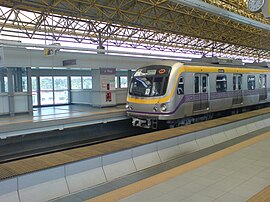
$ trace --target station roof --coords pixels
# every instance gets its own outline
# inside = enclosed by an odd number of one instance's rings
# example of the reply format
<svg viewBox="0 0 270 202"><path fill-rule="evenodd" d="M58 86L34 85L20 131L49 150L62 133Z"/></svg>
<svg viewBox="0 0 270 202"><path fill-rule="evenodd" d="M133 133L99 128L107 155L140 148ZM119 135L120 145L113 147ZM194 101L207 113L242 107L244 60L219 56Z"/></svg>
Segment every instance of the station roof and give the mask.
<svg viewBox="0 0 270 202"><path fill-rule="evenodd" d="M88 44L106 44L110 46L138 48L153 50L167 51L205 55L211 54L232 57L236 57L256 59L270 59L270 20L265 18L260 13L252 14L247 9L247 0L204 0L200 1L166 0L0 0L1 9L0 22L0 30L2 35L23 37L31 39L51 39L56 42L59 41L76 42ZM212 8L213 12L208 12Z"/></svg>

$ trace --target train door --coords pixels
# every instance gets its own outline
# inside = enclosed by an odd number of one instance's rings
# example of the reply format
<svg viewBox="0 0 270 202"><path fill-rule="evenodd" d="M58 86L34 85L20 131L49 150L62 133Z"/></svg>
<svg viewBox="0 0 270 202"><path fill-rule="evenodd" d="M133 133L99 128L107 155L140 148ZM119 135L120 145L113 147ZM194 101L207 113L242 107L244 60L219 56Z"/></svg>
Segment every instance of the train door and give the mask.
<svg viewBox="0 0 270 202"><path fill-rule="evenodd" d="M234 74L233 77L233 89L234 93L233 100L233 105L238 105L243 103L243 99L242 86L242 75L240 74Z"/></svg>
<svg viewBox="0 0 270 202"><path fill-rule="evenodd" d="M195 74L194 77L194 94L193 111L197 111L206 110L209 108L209 88L208 75L206 74Z"/></svg>
<svg viewBox="0 0 270 202"><path fill-rule="evenodd" d="M259 78L259 101L262 101L267 99L267 95L266 80L266 75L262 74L261 74Z"/></svg>

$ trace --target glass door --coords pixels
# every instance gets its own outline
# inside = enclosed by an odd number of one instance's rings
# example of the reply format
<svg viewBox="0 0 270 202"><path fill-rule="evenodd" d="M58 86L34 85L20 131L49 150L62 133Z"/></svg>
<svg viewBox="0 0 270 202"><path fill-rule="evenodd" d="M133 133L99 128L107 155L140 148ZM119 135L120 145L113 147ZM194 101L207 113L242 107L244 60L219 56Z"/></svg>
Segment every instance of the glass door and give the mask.
<svg viewBox="0 0 270 202"><path fill-rule="evenodd" d="M207 110L209 107L209 88L208 75L206 74L195 74L194 79L194 91L195 95L194 96L193 111Z"/></svg>
<svg viewBox="0 0 270 202"><path fill-rule="evenodd" d="M233 101L233 105L235 105L242 104L243 102L242 84L242 75L238 74L234 74L233 77L233 94L234 92Z"/></svg>
<svg viewBox="0 0 270 202"><path fill-rule="evenodd" d="M266 80L266 75L260 75L259 80L259 100L262 101L267 99L267 95Z"/></svg>

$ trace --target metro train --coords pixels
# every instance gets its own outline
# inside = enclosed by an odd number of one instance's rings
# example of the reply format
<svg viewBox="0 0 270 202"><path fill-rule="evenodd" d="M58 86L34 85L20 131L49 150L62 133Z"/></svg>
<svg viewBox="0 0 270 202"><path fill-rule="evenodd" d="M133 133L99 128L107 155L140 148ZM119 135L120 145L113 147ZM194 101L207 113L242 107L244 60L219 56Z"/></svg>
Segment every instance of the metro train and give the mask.
<svg viewBox="0 0 270 202"><path fill-rule="evenodd" d="M242 63L237 62L238 65L230 64L223 59L210 60L220 64L212 64L204 62L183 62L167 60L157 62L148 66L142 67L136 70L129 84L126 107L127 115L132 118L132 122L133 126L156 129L161 121L170 127L175 127L203 120L211 119L216 112L222 112L229 110L236 112L247 107L270 102L270 69L265 67L251 66L242 65Z"/></svg>

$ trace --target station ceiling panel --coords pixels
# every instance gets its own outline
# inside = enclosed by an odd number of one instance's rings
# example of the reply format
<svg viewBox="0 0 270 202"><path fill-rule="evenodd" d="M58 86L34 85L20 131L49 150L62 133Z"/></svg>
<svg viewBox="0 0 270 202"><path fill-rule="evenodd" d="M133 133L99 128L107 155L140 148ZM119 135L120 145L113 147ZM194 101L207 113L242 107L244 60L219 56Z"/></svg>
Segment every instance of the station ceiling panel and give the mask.
<svg viewBox="0 0 270 202"><path fill-rule="evenodd" d="M264 25L267 28L261 28L258 26L231 19L225 16L208 12L194 4L194 6L188 6L181 3L181 0L78 0L0 0L1 9L0 18L0 30L2 35L15 36L20 34L20 37L42 39L51 39L55 41L62 41L77 42L89 44L102 44L106 43L113 46L139 48L167 51L201 54L221 54L224 56L242 56L242 58L265 59L270 59L270 20L265 18L260 13L254 14L250 13L247 9L247 0L206 0L200 1L219 8L255 21Z"/></svg>

